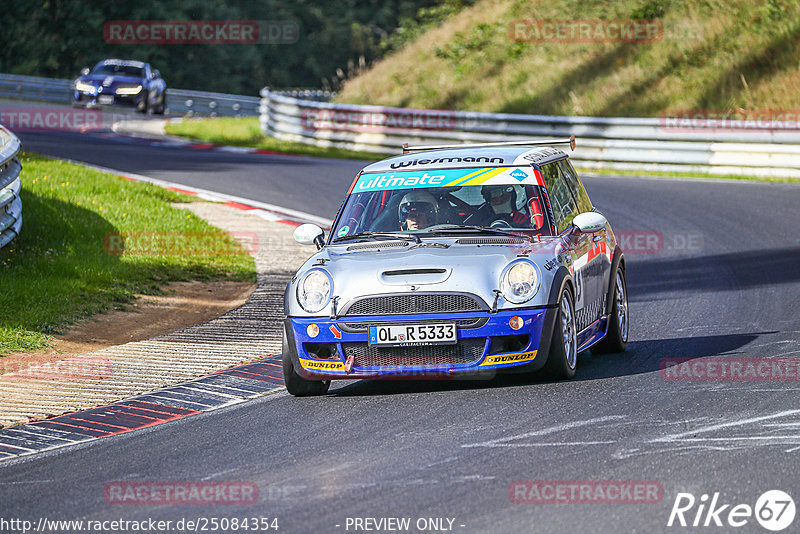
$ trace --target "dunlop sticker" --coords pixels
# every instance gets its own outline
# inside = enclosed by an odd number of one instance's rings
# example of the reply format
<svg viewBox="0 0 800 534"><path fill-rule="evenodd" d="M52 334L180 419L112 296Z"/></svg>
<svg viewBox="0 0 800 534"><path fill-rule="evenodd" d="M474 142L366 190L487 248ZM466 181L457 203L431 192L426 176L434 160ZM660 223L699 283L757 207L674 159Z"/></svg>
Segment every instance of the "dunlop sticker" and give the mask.
<svg viewBox="0 0 800 534"><path fill-rule="evenodd" d="M482 366L525 362L532 361L536 357L537 351L526 352L513 354L508 354L492 355L487 357L484 362L479 365Z"/></svg>
<svg viewBox="0 0 800 534"><path fill-rule="evenodd" d="M301 364L305 369L314 370L337 371L344 371L344 363L337 361L320 361L312 360L300 359Z"/></svg>

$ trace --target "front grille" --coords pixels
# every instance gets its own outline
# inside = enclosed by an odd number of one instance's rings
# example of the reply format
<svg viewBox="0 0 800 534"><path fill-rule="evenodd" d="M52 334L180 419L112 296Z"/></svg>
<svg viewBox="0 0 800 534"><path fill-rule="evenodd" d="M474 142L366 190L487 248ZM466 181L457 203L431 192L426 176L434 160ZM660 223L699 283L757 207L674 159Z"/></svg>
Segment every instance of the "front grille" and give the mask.
<svg viewBox="0 0 800 534"><path fill-rule="evenodd" d="M409 314L416 313L450 313L481 311L489 308L475 296L464 294L432 293L434 294L404 294L363 298L352 303L341 315L359 316Z"/></svg>
<svg viewBox="0 0 800 534"><path fill-rule="evenodd" d="M483 354L485 343L485 338L471 338L461 340L454 345L413 346L409 347L383 347L371 346L366 343L341 343L346 357L354 356L354 365L359 367L422 366L464 364L477 361Z"/></svg>
<svg viewBox="0 0 800 534"><path fill-rule="evenodd" d="M485 317L480 317L476 318L454 319L448 319L443 322L451 323L455 323L458 328L475 328L481 326L486 323L488 319ZM370 326L386 323L370 322L343 322L341 323L336 323L344 330L350 332L366 332ZM421 324L419 320L415 321L395 321L390 324L394 325L411 324Z"/></svg>

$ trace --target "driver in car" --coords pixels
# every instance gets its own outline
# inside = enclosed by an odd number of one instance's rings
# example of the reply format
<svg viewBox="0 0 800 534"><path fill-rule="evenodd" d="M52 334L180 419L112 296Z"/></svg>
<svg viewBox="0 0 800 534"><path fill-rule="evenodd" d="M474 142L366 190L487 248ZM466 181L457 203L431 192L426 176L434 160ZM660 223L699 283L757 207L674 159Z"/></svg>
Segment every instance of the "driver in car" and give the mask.
<svg viewBox="0 0 800 534"><path fill-rule="evenodd" d="M481 193L491 210L486 224L490 224L498 219L505 220L517 227L528 227L530 224L530 218L516 208L516 192L513 185L486 185L481 188Z"/></svg>
<svg viewBox="0 0 800 534"><path fill-rule="evenodd" d="M402 230L416 230L423 229L436 224L438 211L438 205L434 197L430 193L419 191L409 193L404 196L399 205L398 209L400 224Z"/></svg>

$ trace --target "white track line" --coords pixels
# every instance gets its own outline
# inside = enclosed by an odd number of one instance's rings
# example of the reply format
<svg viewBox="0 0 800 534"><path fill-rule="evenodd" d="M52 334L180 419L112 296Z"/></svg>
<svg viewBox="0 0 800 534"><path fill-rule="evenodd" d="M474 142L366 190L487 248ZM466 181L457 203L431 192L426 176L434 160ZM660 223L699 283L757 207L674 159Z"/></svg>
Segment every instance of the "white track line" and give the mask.
<svg viewBox="0 0 800 534"><path fill-rule="evenodd" d="M651 443L660 442L685 441L689 441L688 437L698 434L717 430L730 427L740 426L752 423L793 415L800 414L800 410L789 410L773 414L724 423L707 426L684 432L670 435L651 440ZM698 438L711 440L712 438Z"/></svg>
<svg viewBox="0 0 800 534"><path fill-rule="evenodd" d="M546 435L572 429L583 426L611 421L618 421L625 418L625 416L604 416L583 421L579 421L567 423L525 433L472 444L466 444L461 446L465 448L478 447L504 447L527 446L538 446L540 443L532 445L520 444L512 444L507 442L522 439ZM605 442L592 442L589 444L597 444Z"/></svg>

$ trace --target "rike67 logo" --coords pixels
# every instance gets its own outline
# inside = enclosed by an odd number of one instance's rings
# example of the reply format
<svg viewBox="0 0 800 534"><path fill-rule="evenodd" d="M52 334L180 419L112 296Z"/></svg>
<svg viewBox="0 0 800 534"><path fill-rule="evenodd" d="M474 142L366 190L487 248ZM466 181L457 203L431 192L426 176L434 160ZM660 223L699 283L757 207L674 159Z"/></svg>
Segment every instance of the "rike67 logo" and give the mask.
<svg viewBox="0 0 800 534"><path fill-rule="evenodd" d="M780 490L770 490L762 494L756 501L754 506L745 503L733 504L724 502L720 497L720 492L715 492L712 497L704 493L698 500L692 493L678 493L675 500L667 523L668 527L676 526L687 527L725 527L726 529L742 527L751 523L754 518L760 526L770 531L782 531L788 528L794 521L796 513L795 503L790 495Z"/></svg>

